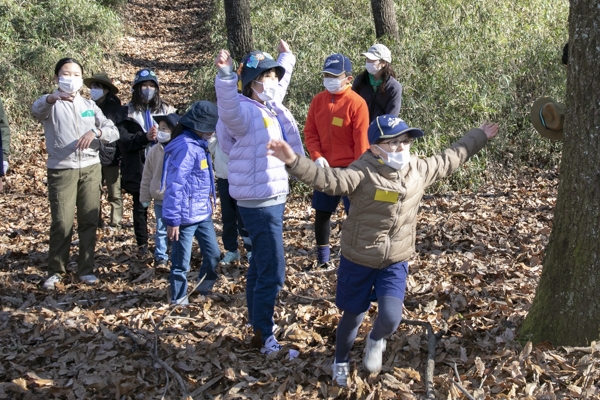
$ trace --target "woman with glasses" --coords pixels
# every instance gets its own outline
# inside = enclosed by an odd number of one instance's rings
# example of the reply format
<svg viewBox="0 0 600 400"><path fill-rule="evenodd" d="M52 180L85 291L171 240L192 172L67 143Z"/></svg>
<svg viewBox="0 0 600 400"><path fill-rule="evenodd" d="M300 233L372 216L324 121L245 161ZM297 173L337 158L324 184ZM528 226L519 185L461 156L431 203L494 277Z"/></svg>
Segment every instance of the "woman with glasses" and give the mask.
<svg viewBox="0 0 600 400"><path fill-rule="evenodd" d="M287 170L302 181L330 195L348 195L352 204L352 209L343 226L341 243L342 251L338 273L336 303L343 313L337 328L335 358L332 367L334 384L347 386L350 353L362 320L372 301L378 301L378 314L367 337L363 362L367 372L378 373L382 367L382 354L386 346L386 339L393 334L401 321L403 301L408 273L408 261L415 251L416 219L420 202L426 187L451 173L475 154L498 132L498 125L485 123L469 132L449 148L437 155L422 159L410 155L411 142L424 134L420 129L410 127L402 120L392 115L382 115L371 123L368 130L370 149L346 169L318 167L314 162L299 156L283 141L271 141L267 146L277 158L286 163Z"/></svg>

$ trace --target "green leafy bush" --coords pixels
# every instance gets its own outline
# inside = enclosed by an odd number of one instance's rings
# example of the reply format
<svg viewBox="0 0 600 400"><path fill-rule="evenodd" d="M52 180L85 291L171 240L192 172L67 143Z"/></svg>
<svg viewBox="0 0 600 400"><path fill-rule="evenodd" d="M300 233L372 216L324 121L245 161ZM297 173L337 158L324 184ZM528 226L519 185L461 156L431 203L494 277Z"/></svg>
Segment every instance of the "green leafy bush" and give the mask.
<svg viewBox="0 0 600 400"><path fill-rule="evenodd" d="M400 36L399 41L382 40L392 51L393 65L404 88L401 116L411 125L423 128L427 136L414 147L419 154L429 155L442 150L468 130L487 120L500 122L501 134L483 152L435 190L478 186L482 171L490 164L503 164L510 168L520 166L551 167L559 162L561 144L543 139L533 130L529 118L529 109L534 100L540 96L549 95L564 101L566 71L561 64L562 47L567 40L568 1L546 2L539 0L482 2L477 0L405 0L395 2ZM252 3L252 21L255 47L275 55L278 38L288 41L298 59L286 103L302 127L311 98L322 89L320 73L324 59L329 53L342 52L353 60L355 75L365 69L362 55L376 40L369 0L326 3L315 0L256 0ZM197 98L214 98L214 66L206 65L194 71L198 89ZM222 2L215 2L215 10L211 24L215 53L226 46L226 32Z"/></svg>
<svg viewBox="0 0 600 400"><path fill-rule="evenodd" d="M110 48L118 38L121 31L120 19L114 10L101 5L96 0L34 0L26 1L4 0L0 6L0 93L13 129L13 150L17 153L21 150L19 138L33 128L33 121L30 117L29 110L34 100L42 94L51 91L55 86L53 82L54 68L57 61L64 57L72 57L80 60L86 71L99 70L105 62L105 49Z"/></svg>

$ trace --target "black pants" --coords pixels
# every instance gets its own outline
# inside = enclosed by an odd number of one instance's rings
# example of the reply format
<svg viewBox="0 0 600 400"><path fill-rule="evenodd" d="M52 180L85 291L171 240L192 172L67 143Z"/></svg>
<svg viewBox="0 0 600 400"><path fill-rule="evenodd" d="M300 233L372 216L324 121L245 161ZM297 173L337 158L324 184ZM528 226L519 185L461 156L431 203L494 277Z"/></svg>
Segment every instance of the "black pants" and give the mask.
<svg viewBox="0 0 600 400"><path fill-rule="evenodd" d="M133 218L134 230L137 243L138 246L148 245L147 215L147 208L144 208L140 201L140 192L133 192L127 191L132 195L133 199Z"/></svg>

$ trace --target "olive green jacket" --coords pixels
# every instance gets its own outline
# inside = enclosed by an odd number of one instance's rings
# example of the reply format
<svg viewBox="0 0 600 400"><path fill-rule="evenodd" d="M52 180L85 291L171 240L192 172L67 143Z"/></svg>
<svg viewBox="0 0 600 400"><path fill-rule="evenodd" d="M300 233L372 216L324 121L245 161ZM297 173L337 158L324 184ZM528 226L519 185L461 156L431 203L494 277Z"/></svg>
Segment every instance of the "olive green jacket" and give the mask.
<svg viewBox="0 0 600 400"><path fill-rule="evenodd" d="M368 151L346 169L317 167L309 158L299 157L292 165L287 167L288 172L315 189L331 195L348 195L351 205L348 216L342 226L341 250L344 257L354 263L376 269L382 269L394 263L407 261L415 251L416 229L416 220L420 201L426 188L439 179L449 175L485 146L488 140L482 129L473 129L442 153L422 159L412 154L409 165L398 171L384 164L382 160Z"/></svg>

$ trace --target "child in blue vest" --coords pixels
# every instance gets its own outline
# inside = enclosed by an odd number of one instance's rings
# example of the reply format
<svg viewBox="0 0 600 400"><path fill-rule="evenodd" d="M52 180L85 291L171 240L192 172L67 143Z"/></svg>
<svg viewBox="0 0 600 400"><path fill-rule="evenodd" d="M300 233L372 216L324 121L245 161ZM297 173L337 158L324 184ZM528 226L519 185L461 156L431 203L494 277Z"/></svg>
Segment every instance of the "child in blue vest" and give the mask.
<svg viewBox="0 0 600 400"><path fill-rule="evenodd" d="M172 243L170 280L171 296L171 304L188 304L187 295L187 273L189 272L193 237L197 238L203 257L199 277L203 280L197 290L203 295L211 291L217 278L215 270L220 258L220 253L212 219L213 203L215 192L212 164L207 141L214 134L218 116L217 106L207 101L200 101L193 104L191 109L182 117L172 134L172 140L165 148L164 168L165 172L163 183L165 187L162 212L162 216L167 226L167 234Z"/></svg>

